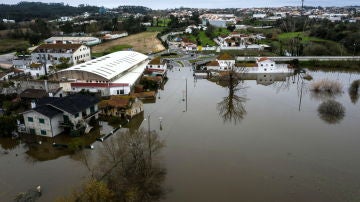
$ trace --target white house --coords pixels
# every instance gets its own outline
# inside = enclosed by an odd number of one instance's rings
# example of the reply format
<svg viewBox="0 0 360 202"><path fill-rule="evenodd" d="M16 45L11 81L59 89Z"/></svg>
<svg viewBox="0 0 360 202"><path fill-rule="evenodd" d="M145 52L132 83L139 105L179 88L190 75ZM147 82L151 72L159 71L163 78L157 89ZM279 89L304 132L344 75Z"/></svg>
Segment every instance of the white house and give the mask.
<svg viewBox="0 0 360 202"><path fill-rule="evenodd" d="M149 62L146 67L146 71L151 72L155 74L161 75L165 75L167 70L167 63L162 60L161 59L160 57L156 57Z"/></svg>
<svg viewBox="0 0 360 202"><path fill-rule="evenodd" d="M146 55L133 51L118 51L81 64L76 65L58 72L52 75L53 79L65 81L60 83L60 85L64 91L73 92L78 92L82 90L88 90L91 92L100 92L102 96L129 94L140 79L149 61Z"/></svg>
<svg viewBox="0 0 360 202"><path fill-rule="evenodd" d="M291 73L292 71L293 70L289 69L287 64L276 64L273 60L266 58L261 58L257 59L256 64L255 66L249 67L245 67L237 66L233 57L225 53L221 55L214 61L209 62L206 66L207 70L209 70L226 71L236 67L235 71L240 70L247 73L256 73L254 74L263 73Z"/></svg>
<svg viewBox="0 0 360 202"><path fill-rule="evenodd" d="M247 68L247 72L250 73L290 73L291 71L288 67L288 65L286 64L277 64L272 60L268 58L264 57L263 57L256 60L257 65L255 67Z"/></svg>
<svg viewBox="0 0 360 202"><path fill-rule="evenodd" d="M226 53L219 55L215 61L212 61L206 64L206 66L207 70L211 70L224 71L230 70L235 67L235 58L232 56Z"/></svg>
<svg viewBox="0 0 360 202"><path fill-rule="evenodd" d="M43 44L34 49L34 50L31 54L32 62L34 63L54 65L60 64L62 63L62 59L67 59L69 64L73 64L74 65L91 60L91 53L90 48L84 45L80 44Z"/></svg>
<svg viewBox="0 0 360 202"><path fill-rule="evenodd" d="M65 97L59 98L44 98L40 100L36 105L32 104L32 109L25 112L23 114L25 129L26 132L30 134L43 136L48 137L53 137L59 134L65 130L65 128L69 128L73 130L79 129L81 127L87 127L89 120L93 117L97 120L99 111L97 104L99 101L97 98L92 96L79 94L76 94Z"/></svg>

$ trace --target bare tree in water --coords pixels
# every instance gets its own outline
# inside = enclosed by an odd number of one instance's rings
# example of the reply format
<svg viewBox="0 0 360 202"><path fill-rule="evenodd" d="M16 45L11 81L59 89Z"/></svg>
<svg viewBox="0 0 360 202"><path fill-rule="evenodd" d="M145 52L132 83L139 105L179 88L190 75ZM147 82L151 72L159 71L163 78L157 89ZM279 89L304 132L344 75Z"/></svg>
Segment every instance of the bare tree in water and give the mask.
<svg viewBox="0 0 360 202"><path fill-rule="evenodd" d="M97 160L92 163L89 156L84 153L80 154L82 160L91 173L92 181L103 182L111 192L110 194L105 191L107 197L111 196L112 201L136 202L151 201L158 201L165 196L165 190L162 184L165 178L166 171L162 166L158 155L164 145L155 131L148 132L141 129L132 133L128 131L120 132L107 140L99 150ZM76 201L82 201L78 197Z"/></svg>
<svg viewBox="0 0 360 202"><path fill-rule="evenodd" d="M239 68L236 72L232 67L228 72L224 73L219 79L228 89L228 96L224 97L222 101L217 104L217 107L219 114L223 119L224 123L228 122L232 122L235 124L239 123L246 115L246 110L244 104L247 100L244 96L239 96L237 93L244 90L245 88L241 82L244 75L244 70Z"/></svg>

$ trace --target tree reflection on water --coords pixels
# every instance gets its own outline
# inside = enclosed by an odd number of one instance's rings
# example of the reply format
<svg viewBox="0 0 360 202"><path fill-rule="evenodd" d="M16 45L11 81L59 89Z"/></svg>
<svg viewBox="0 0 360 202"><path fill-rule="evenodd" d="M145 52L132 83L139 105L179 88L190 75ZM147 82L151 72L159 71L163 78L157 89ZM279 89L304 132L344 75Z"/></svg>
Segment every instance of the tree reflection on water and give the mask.
<svg viewBox="0 0 360 202"><path fill-rule="evenodd" d="M225 124L227 122L232 122L235 124L239 123L244 118L246 114L246 110L244 106L244 102L245 103L247 99L244 97L236 94L244 90L245 88L241 83L241 78L242 78L239 74L234 71L230 70L227 74L221 76L220 81L224 83L228 88L228 96L224 97L222 101L217 104L217 109Z"/></svg>
<svg viewBox="0 0 360 202"><path fill-rule="evenodd" d="M349 89L349 92L350 98L353 104L356 104L359 98L359 94L360 80L357 80L353 81Z"/></svg>
<svg viewBox="0 0 360 202"><path fill-rule="evenodd" d="M320 104L320 105L318 109L319 117L326 122L330 124L333 124L338 123L344 118L345 114L345 107L340 103L334 100L328 100Z"/></svg>

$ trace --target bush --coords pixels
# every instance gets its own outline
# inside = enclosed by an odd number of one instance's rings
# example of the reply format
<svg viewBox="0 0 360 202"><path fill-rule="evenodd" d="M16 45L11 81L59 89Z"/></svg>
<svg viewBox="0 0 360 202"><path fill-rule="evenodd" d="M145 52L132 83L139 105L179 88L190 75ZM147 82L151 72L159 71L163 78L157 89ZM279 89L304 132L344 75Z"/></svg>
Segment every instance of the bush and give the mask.
<svg viewBox="0 0 360 202"><path fill-rule="evenodd" d="M356 104L356 102L357 102L359 98L359 94L360 80L356 80L354 81L353 81L349 89L349 92L350 98L352 102L352 103Z"/></svg>
<svg viewBox="0 0 360 202"><path fill-rule="evenodd" d="M108 123L111 125L119 125L120 124L122 120L121 117L113 116L109 118Z"/></svg>
<svg viewBox="0 0 360 202"><path fill-rule="evenodd" d="M313 79L313 77L309 74L307 74L303 76L303 80L304 79L309 81Z"/></svg>
<svg viewBox="0 0 360 202"><path fill-rule="evenodd" d="M345 110L344 106L340 103L335 101L336 100L330 100L323 102L318 109L319 117L326 122L332 124L340 122L344 117L345 115Z"/></svg>
<svg viewBox="0 0 360 202"><path fill-rule="evenodd" d="M336 81L332 81L327 79L322 79L324 80L317 81L312 83L310 89L311 90L317 93L324 93L337 94L342 92L342 84Z"/></svg>

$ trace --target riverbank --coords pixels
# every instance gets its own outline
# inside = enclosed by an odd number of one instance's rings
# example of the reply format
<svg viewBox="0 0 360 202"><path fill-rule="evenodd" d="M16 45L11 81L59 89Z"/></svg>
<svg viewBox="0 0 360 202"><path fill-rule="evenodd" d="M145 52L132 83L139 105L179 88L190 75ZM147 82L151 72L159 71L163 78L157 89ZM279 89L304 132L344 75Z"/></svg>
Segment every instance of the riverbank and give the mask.
<svg viewBox="0 0 360 202"><path fill-rule="evenodd" d="M311 70L315 70L334 71L339 71L352 72L357 71L355 72L360 72L360 62L358 61L352 61L348 60L342 61L323 61L315 60L312 60L308 61L299 61L299 67L304 68L306 68Z"/></svg>

